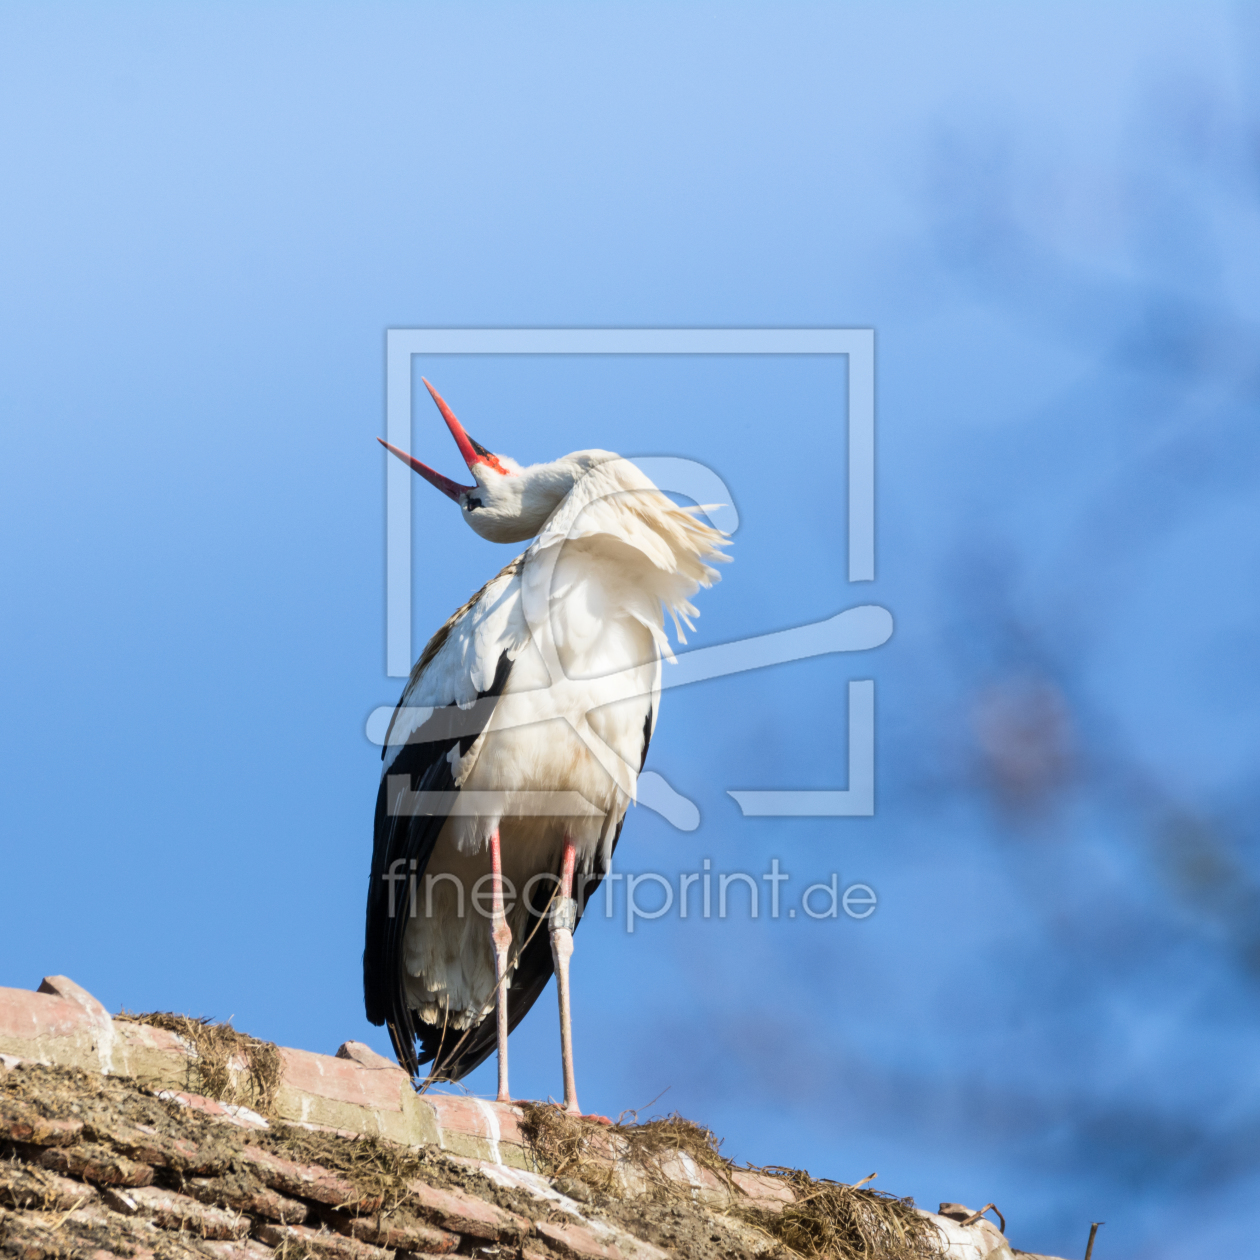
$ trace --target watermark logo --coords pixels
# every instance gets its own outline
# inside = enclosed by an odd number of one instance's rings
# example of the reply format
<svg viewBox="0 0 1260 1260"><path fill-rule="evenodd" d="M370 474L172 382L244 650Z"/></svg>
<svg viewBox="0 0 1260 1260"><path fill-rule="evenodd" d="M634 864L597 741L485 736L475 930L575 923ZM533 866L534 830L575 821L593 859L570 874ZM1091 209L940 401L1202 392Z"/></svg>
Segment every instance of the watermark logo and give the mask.
<svg viewBox="0 0 1260 1260"><path fill-rule="evenodd" d="M633 934L639 921L657 921L674 912L678 918L726 919L744 914L748 919L840 919L866 920L875 912L879 899L870 885L859 882L842 886L838 871L805 886L799 896L788 886L794 879L774 857L768 871L757 876L745 871L715 872L711 859L704 859L700 871L679 873L674 879L659 872L577 873L574 878L574 900L579 914L601 912L606 919L624 919L625 932ZM399 858L380 876L388 889L387 915L448 921L474 915L489 921L494 917L492 873L483 874L468 888L460 877L450 872L419 874L416 861ZM502 876L503 911L509 916L520 903L539 921L563 903L557 900L559 877L550 871L534 874L519 891L510 877Z"/></svg>
<svg viewBox="0 0 1260 1260"><path fill-rule="evenodd" d="M848 584L871 582L875 576L874 332L868 329L391 329L387 339L387 438L394 446L411 449L413 357L456 354L523 354L842 355L848 359L847 435L848 473ZM677 654L677 664L663 671L661 690L825 654L867 651L887 641L894 627L889 611L877 605L860 603L825 620ZM848 683L848 785L821 790L729 789L745 817L857 817L875 814L875 682L859 678ZM389 677L407 677L412 663L411 590L411 472L392 460L387 471L386 664ZM700 504L733 503L733 497L716 472L689 459L657 456L631 459L663 492L681 494ZM653 771L638 778L638 801L683 831L699 825L698 808ZM477 812L476 802L426 801L424 793L411 793L409 783L387 789L399 812L446 813L446 806ZM537 813L581 814L583 802L551 799L572 793L538 793ZM368 717L367 735L383 745L395 709L382 705ZM705 510L716 526L732 534L739 524L734 507ZM513 794L514 812L520 813L520 794ZM512 719L500 713L496 725Z"/></svg>

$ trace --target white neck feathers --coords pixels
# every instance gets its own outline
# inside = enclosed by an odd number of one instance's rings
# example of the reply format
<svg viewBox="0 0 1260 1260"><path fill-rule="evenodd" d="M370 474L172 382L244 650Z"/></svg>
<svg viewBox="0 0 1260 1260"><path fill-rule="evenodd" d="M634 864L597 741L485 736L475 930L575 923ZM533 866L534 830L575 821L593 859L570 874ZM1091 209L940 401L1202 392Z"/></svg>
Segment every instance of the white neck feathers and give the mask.
<svg viewBox="0 0 1260 1260"><path fill-rule="evenodd" d="M679 642L686 642L680 621L694 631L691 619L698 614L690 599L700 587L708 587L721 576L712 564L730 559L718 549L729 544L725 534L697 518L698 508L684 508L673 503L631 461L611 454L585 471L553 512L528 552L532 557L554 546L587 544L605 551L625 548L623 559L644 592L654 597L671 614ZM658 618L653 625L645 621L665 656L674 657Z"/></svg>

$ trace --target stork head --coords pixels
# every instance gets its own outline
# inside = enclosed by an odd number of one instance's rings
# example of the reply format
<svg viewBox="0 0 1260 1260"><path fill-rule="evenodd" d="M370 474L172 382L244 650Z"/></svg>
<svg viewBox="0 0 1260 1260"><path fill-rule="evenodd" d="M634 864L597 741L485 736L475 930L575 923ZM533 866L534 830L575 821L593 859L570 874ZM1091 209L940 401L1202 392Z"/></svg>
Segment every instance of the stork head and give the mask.
<svg viewBox="0 0 1260 1260"><path fill-rule="evenodd" d="M423 381L442 415L476 484L469 486L451 480L380 438L383 446L459 505L462 515L474 531L487 540L506 543L523 541L533 538L579 478L593 465L613 456L604 451L579 452L547 464L522 467L509 457L492 453L469 436L447 404L427 380Z"/></svg>

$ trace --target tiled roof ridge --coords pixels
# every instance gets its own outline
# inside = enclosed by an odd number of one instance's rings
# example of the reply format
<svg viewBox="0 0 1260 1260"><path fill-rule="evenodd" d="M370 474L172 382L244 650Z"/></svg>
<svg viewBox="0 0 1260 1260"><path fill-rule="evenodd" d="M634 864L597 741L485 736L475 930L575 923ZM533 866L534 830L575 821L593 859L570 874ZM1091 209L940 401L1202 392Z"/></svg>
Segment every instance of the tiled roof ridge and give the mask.
<svg viewBox="0 0 1260 1260"><path fill-rule="evenodd" d="M312 1256L325 1260L387 1260L396 1255L481 1254L536 1260L660 1260L669 1255L786 1255L773 1237L730 1214L733 1197L764 1212L777 1212L795 1198L782 1179L748 1171L724 1180L684 1155L659 1160L652 1172L679 1185L678 1230L695 1236L674 1238L671 1225L606 1211L575 1199L582 1185L540 1175L522 1130L523 1108L468 1096L416 1094L406 1073L361 1043L345 1042L333 1056L278 1046L279 1074L267 1117L243 1103L226 1103L197 1093L196 1054L188 1039L154 1024L112 1017L98 1000L66 977L46 977L37 991L0 988L0 1141L8 1160L0 1165L0 1252L27 1260L129 1254L136 1260L215 1255L227 1260ZM304 1132L324 1141L370 1139L425 1159L424 1174L372 1196L355 1179L277 1143L283 1134ZM924 1213L935 1226L949 1260L1000 1260L1013 1254L995 1226ZM647 1188L641 1173L608 1149L610 1180L631 1205ZM249 1064L232 1062L233 1072L247 1078Z"/></svg>

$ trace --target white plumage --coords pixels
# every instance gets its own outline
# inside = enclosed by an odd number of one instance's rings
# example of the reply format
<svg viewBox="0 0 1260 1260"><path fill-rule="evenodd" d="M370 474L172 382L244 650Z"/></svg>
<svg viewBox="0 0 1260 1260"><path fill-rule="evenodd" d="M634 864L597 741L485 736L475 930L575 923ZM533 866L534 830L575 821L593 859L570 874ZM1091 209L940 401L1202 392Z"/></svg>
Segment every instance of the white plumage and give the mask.
<svg viewBox="0 0 1260 1260"><path fill-rule="evenodd" d="M387 734L368 910L365 987L369 1018L388 1024L401 1061L415 1073L420 1062L436 1059L434 1075L457 1080L499 1046L501 1097L506 1097L506 1037L545 985L554 964L559 974L567 1108L577 1110L568 1033L567 956L585 898L607 869L655 725L662 655L672 657L663 615L669 612L680 640L695 611L690 596L714 580L724 536L666 498L633 463L595 449L525 469L476 445L430 386L478 484L461 488L399 451L394 452L458 503L471 528L495 541L535 541L452 617L426 646L411 676ZM480 879L484 906L496 891L493 862L499 855L506 913L488 918L471 902ZM537 928L553 891L549 957ZM415 914L412 910L398 878L415 874ZM567 869L575 874L576 906L562 886Z"/></svg>

